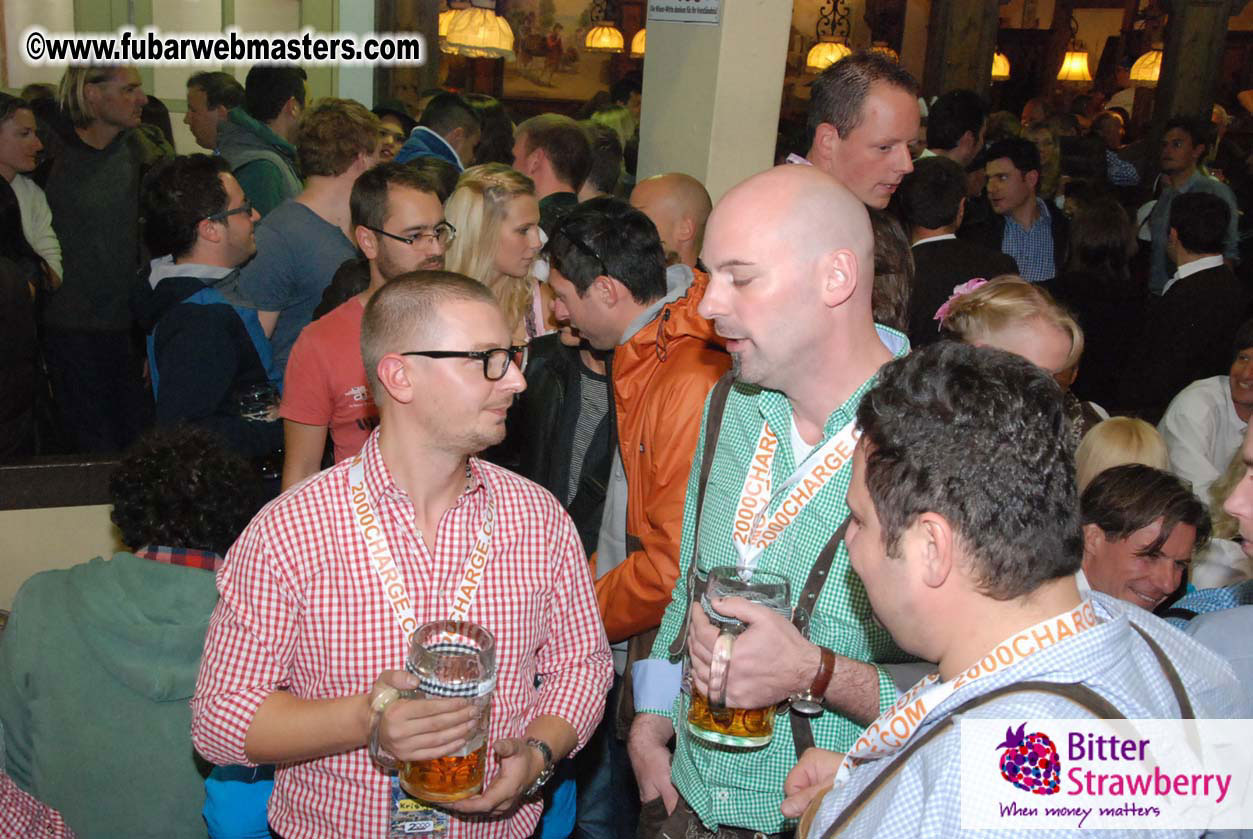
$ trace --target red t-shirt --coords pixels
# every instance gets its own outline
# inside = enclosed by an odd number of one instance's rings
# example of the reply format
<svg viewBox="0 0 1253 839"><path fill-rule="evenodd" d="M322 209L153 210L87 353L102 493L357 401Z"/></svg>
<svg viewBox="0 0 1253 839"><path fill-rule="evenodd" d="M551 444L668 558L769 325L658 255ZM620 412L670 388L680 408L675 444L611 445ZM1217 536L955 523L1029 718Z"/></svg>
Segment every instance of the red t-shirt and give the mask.
<svg viewBox="0 0 1253 839"><path fill-rule="evenodd" d="M284 391L279 413L282 418L304 424L329 428L334 447L334 460L338 462L357 454L371 431L378 423L378 412L368 386L360 349L361 325L364 307L355 296L304 328L294 345L288 360L284 381Z"/></svg>

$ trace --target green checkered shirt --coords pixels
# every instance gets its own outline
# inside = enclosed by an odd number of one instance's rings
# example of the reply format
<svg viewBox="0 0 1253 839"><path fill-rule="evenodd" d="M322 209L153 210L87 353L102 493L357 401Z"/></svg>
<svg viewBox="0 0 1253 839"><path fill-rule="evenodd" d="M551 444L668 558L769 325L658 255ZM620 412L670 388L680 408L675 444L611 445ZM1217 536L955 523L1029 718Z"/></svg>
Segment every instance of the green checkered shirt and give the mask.
<svg viewBox="0 0 1253 839"><path fill-rule="evenodd" d="M758 749L728 750L708 746L688 733L686 721L689 697L681 692L671 710L642 708L638 710L672 717L677 741L672 773L676 787L707 826L726 825L774 834L788 827L780 811L785 777L797 761L787 713L777 714L771 744ZM704 500L699 571L739 562L731 537L731 524L763 420L779 439L772 469L772 487L780 487L796 466L791 440L792 407L781 392L736 383L729 394ZM895 646L886 631L873 621L864 586L851 568L846 547L841 542L826 586L817 600L810 629L811 640L855 660L882 662L909 660ZM815 559L849 513L845 501L852 473L851 463L830 479L779 538L769 544L760 557L758 568L784 574L792 581L792 596L797 599ZM692 558L697 487L705 437L703 426L687 490L682 533L679 577L652 651L652 658L667 659L669 648L681 628L688 596L685 583ZM863 730L857 723L828 711L812 720L815 743L821 747L845 753ZM825 421L823 443L852 420L863 395L874 385L873 376ZM898 358L908 352L908 342L901 334L879 326L880 335ZM885 710L898 695L891 677L879 668L880 706ZM768 510L772 514L788 495L780 492Z"/></svg>

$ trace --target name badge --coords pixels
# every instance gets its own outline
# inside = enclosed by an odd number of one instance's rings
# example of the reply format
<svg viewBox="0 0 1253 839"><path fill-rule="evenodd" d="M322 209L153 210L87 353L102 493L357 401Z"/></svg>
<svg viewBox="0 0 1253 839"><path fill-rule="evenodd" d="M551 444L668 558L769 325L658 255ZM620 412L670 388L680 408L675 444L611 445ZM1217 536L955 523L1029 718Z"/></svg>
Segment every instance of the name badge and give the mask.
<svg viewBox="0 0 1253 839"><path fill-rule="evenodd" d="M400 786L398 776L393 776L391 780L391 802L389 839L442 839L447 836L451 817L449 813L409 797Z"/></svg>

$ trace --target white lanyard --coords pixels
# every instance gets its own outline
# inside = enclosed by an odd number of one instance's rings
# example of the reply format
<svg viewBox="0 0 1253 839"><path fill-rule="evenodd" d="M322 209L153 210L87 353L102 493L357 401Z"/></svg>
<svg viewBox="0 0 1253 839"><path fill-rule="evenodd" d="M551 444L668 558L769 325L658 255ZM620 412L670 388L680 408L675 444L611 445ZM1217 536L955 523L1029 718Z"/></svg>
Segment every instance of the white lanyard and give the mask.
<svg viewBox="0 0 1253 839"><path fill-rule="evenodd" d="M773 460L777 451L778 437L763 423L756 450L753 455L736 507L732 533L733 544L738 554L740 568L752 570L756 566L764 549L781 535L805 507L840 470L850 463L860 433L854 421L850 421L804 460L783 483L776 495L771 492ZM783 495L787 495L773 515L767 518L768 509Z"/></svg>
<svg viewBox="0 0 1253 839"><path fill-rule="evenodd" d="M378 577L404 636L407 649L418 626L414 608L375 509L365 480L363 456L359 453L351 463L349 470L349 486L353 519L369 553L371 566ZM466 620L469 610L482 583L490 556L490 546L494 529L495 507L494 500L488 490L486 508L464 568L455 585L451 607L451 620Z"/></svg>
<svg viewBox="0 0 1253 839"><path fill-rule="evenodd" d="M846 755L855 763L893 754L905 745L932 711L957 691L983 677L1005 669L1047 648L1095 627L1099 623L1091 602L1085 597L1076 608L1049 618L1018 632L1001 642L970 668L946 682L938 682L938 674L930 674L898 698L896 702L866 729ZM841 766L841 777L849 763L847 759Z"/></svg>

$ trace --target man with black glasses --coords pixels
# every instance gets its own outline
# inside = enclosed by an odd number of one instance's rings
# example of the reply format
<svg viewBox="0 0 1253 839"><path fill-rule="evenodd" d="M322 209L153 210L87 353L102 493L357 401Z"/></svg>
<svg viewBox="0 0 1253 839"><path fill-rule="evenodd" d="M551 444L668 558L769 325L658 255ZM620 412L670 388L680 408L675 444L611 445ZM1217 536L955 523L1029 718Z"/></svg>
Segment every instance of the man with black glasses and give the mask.
<svg viewBox="0 0 1253 839"><path fill-rule="evenodd" d="M414 270L438 270L444 267L444 252L457 233L445 219L436 181L427 173L393 161L368 170L355 181L349 201L354 242L366 258L370 280L367 288L303 329L289 358L280 415L284 421L285 450L282 485L286 489L320 470L328 431L334 447L336 463L356 454L378 421L378 411L369 390L359 353L362 314L371 297L390 280Z"/></svg>
<svg viewBox="0 0 1253 839"><path fill-rule="evenodd" d="M217 432L238 452L249 457L270 454L282 446L281 429L275 420L253 415L251 394L266 393L275 378L270 347L255 311L238 304L229 291L239 267L255 253L254 224L258 217L224 159L199 153L178 158L156 168L145 182L142 198L146 243L154 256L147 281L152 292L142 295L138 315L147 335L147 350L158 425L171 427L185 422Z"/></svg>
<svg viewBox="0 0 1253 839"><path fill-rule="evenodd" d="M217 579L221 598L210 624L193 706L192 738L198 751L214 763L277 763L268 812L271 827L279 836L438 836L447 839L528 839L542 810L536 795L555 763L585 743L601 715L612 668L583 552L569 517L553 497L535 484L473 455L504 438L506 410L525 384L503 315L488 288L466 277L442 271L420 271L389 282L369 301L362 320L361 352L381 420L359 454L288 492L258 515L231 549ZM395 782L371 763L366 744L375 726L381 751L402 762L455 755L478 724L479 710L464 699L410 699L398 693L418 686L418 678L403 671L409 637L417 626L452 616L478 624L495 636L497 673L488 733L491 744L481 794L436 808L406 799Z"/></svg>

